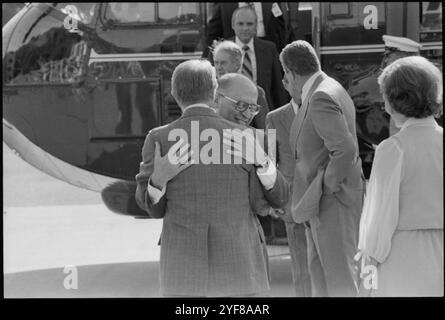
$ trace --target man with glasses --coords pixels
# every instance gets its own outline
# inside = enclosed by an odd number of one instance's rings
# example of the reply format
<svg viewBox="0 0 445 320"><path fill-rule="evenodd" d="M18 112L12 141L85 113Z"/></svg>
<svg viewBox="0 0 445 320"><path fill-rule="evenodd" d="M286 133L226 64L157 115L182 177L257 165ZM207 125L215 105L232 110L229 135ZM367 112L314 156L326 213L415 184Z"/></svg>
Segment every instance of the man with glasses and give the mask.
<svg viewBox="0 0 445 320"><path fill-rule="evenodd" d="M242 49L234 42L225 40L217 43L213 50L213 60L216 71L217 77L218 78L228 73L241 73L242 61ZM258 105L259 109L251 124L253 128L261 129L265 129L265 119L269 109L264 90L259 86L257 84L258 98L255 103ZM245 119L241 119L243 122Z"/></svg>
<svg viewBox="0 0 445 320"><path fill-rule="evenodd" d="M249 125L255 116L258 114L261 107L250 99L251 97L245 95L240 92L239 87L237 91L233 86L230 91L233 96L237 96L237 98L235 99L223 93L225 90L224 88L220 87L215 96L215 102L219 104L219 114L226 119L235 122L246 125ZM225 107L226 103L225 104L224 99L229 102L230 107ZM238 99L251 100L249 103ZM222 80L228 79L227 77Z"/></svg>
<svg viewBox="0 0 445 320"><path fill-rule="evenodd" d="M228 120L243 125L248 126L258 113L261 107L255 103L255 90L252 90L254 86L253 82L246 77L242 75L234 73L229 73L221 76L218 80L218 88L215 95L215 109L217 109L219 115ZM264 197L259 185L252 184L250 196L254 205L256 206L252 206L252 211L255 216L260 234L263 241L263 248L269 279L271 281L270 267L269 269L268 255L264 231L258 217L264 217L270 215L275 218L277 218L268 200ZM266 141L262 130L258 130L256 134L263 148Z"/></svg>

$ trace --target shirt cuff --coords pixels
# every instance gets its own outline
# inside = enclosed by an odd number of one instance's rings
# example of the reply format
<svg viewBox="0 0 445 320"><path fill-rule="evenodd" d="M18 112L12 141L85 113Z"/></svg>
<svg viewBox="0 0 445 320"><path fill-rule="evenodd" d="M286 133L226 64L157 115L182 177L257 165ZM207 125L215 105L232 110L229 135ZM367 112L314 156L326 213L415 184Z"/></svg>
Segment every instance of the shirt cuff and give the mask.
<svg viewBox="0 0 445 320"><path fill-rule="evenodd" d="M166 186L164 186L162 190L160 190L155 187L151 185L151 177L148 181L147 186L147 191L149 196L152 203L153 204L155 204L159 202L159 201L165 193L166 189Z"/></svg>
<svg viewBox="0 0 445 320"><path fill-rule="evenodd" d="M269 159L268 163L266 167L262 167L257 169L257 175L260 181L266 190L268 190L272 189L275 184L277 176L276 167L274 163Z"/></svg>

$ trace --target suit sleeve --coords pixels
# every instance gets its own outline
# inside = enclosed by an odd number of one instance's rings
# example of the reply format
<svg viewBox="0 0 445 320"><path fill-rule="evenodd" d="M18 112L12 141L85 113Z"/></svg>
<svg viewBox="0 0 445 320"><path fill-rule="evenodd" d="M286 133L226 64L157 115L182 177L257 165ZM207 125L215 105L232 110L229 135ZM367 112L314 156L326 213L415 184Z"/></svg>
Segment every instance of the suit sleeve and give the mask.
<svg viewBox="0 0 445 320"><path fill-rule="evenodd" d="M278 142L277 138L276 140L275 142L277 143L271 143L269 147L269 143L266 143L267 147L268 146L267 150L268 156L272 158L278 169L279 165ZM271 129L276 130L276 126L273 122L273 117L269 114L267 114L266 119L266 139L268 138L267 133L269 129ZM275 137L276 138L276 134Z"/></svg>
<svg viewBox="0 0 445 320"><path fill-rule="evenodd" d="M249 201L253 212L257 215L263 216L267 216L271 207L269 203L265 197L262 186L257 175L256 174L254 169L249 172Z"/></svg>
<svg viewBox="0 0 445 320"><path fill-rule="evenodd" d="M140 168L139 172L136 177L137 186L135 196L136 201L140 208L147 212L151 217L156 218L160 218L164 217L165 213L166 203L165 193L156 204L152 203L148 194L147 189L147 184L150 177L153 172L154 161L155 141L154 132L150 131L145 141L144 145L142 149L142 161L140 164Z"/></svg>
<svg viewBox="0 0 445 320"><path fill-rule="evenodd" d="M290 99L289 95L285 90L282 84L282 79L283 75L281 69L281 65L279 60L278 53L275 46L272 46L272 77L271 92L273 104L269 109L273 110L287 103Z"/></svg>
<svg viewBox="0 0 445 320"><path fill-rule="evenodd" d="M217 39L223 36L223 31L224 33L223 27L221 7L221 3L213 3L212 14L210 19L207 25L206 46L203 52L203 57L210 59L211 54L209 48L212 44L213 40Z"/></svg>
<svg viewBox="0 0 445 320"><path fill-rule="evenodd" d="M287 203L289 199L290 195L290 184L282 174L278 168L276 170L276 178L275 183L271 189L266 190L262 184L262 187L264 195L269 203L273 208L283 208ZM275 143L271 143L269 147L268 137L266 134L265 139L266 151L274 163L276 163L276 159L274 156L276 153L276 147ZM271 124L272 122L272 118L269 113L266 118L266 128L275 129Z"/></svg>
<svg viewBox="0 0 445 320"><path fill-rule="evenodd" d="M289 183L284 177L278 169L276 171L276 180L274 185L271 189L267 190L263 187L262 188L265 196L270 205L274 208L284 208L287 203L289 199L290 195L290 188Z"/></svg>
<svg viewBox="0 0 445 320"><path fill-rule="evenodd" d="M322 92L317 92L312 98L310 105L310 118L316 132L323 140L325 146L328 150L330 159L327 166L324 177L324 186L327 187L327 193L338 192L340 184L350 173L353 168L353 164L356 159L358 152L352 135L349 130L341 108L326 94Z"/></svg>

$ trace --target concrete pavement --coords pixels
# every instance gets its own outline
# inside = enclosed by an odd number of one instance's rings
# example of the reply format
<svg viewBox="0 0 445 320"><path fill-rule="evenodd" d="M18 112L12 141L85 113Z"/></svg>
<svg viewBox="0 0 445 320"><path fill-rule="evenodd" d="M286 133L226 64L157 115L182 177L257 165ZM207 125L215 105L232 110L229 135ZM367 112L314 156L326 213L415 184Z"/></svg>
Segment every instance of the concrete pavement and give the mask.
<svg viewBox="0 0 445 320"><path fill-rule="evenodd" d="M102 203L100 194L75 187L42 173L20 159L3 142L3 224L4 254L4 297L41 297L76 297L80 298L95 297L159 297L159 246L157 245L162 225L162 220L146 219L137 219L112 213ZM271 296L293 296L293 291L290 268L290 260L287 247L269 247L272 282ZM76 266L79 288L68 290L63 286L69 273L63 273L66 266Z"/></svg>

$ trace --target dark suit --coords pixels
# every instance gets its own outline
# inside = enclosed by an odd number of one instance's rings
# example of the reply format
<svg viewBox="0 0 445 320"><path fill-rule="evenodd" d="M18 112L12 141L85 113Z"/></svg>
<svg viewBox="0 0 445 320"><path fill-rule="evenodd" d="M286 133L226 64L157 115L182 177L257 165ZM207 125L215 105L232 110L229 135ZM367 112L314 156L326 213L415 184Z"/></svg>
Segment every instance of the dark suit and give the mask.
<svg viewBox="0 0 445 320"><path fill-rule="evenodd" d="M261 87L257 86L258 94L257 104L261 107L259 113L253 118L251 126L257 129L265 129L266 127L266 117L269 111L269 106L267 102L264 90Z"/></svg>
<svg viewBox="0 0 445 320"><path fill-rule="evenodd" d="M302 202L307 202L314 211L309 220L305 222L307 226L307 232L309 268L312 282L312 294L316 296L356 296L357 290L354 256L357 249L358 231L364 192L364 182L358 150L354 104L345 89L335 80L322 73L315 80L297 115L292 124L290 132L290 147L296 160L292 194L292 216L299 221L304 210L297 209ZM312 206L314 199L318 199L316 206Z"/></svg>
<svg viewBox="0 0 445 320"><path fill-rule="evenodd" d="M280 52L285 45L295 40L294 35L298 25L297 24L296 19L298 11L298 3L289 2L280 2L279 5L283 15L276 17L272 14L272 2L262 2L262 6L263 22L265 30L265 35L264 39L274 42L279 52ZM220 38L228 39L234 37L234 33L231 22L233 12L239 7L238 2L217 2L213 4L211 17L207 26L207 35L206 39L207 46L212 45L213 40L216 40ZM204 51L204 56L208 56L208 48Z"/></svg>
<svg viewBox="0 0 445 320"><path fill-rule="evenodd" d="M195 164L180 173L167 184L166 192L156 204L152 203L147 191L147 182L153 171L154 151L155 141L160 143L162 155L166 154L175 141L168 141L168 136L172 129L182 129L191 137L191 121L199 121L199 131L210 129L217 130L221 138L220 145L220 162L226 149L222 143L222 130L235 128L244 129L241 125L235 124L222 118L209 108L203 107L193 107L186 110L179 119L167 125L150 130L143 147L140 171L136 178L137 183L136 198L138 205L155 218L164 218L161 240L160 271L161 293L165 295L216 296L259 294L269 290L263 240L257 219L252 213L253 209L256 213L251 193L259 183L254 167L246 164L233 165L203 164ZM288 199L288 184L278 171L274 188L263 193L267 200L275 206L283 206ZM200 151L207 142L200 142Z"/></svg>
<svg viewBox="0 0 445 320"><path fill-rule="evenodd" d="M291 214L291 202L290 200L284 208L284 216L281 217L285 223L289 249L291 257L292 271L292 276L297 297L311 297L311 285L309 272L308 270L307 247L305 231L305 226L301 223L295 223ZM283 175L289 182L293 182L295 163L295 159L289 145L289 137L291 125L295 117L295 113L292 104L289 103L269 113L266 119L266 125L267 129L276 129L276 148L269 151L269 155L276 158L277 167Z"/></svg>
<svg viewBox="0 0 445 320"><path fill-rule="evenodd" d="M266 96L268 102L271 110L273 110L289 101L289 96L285 90L281 82L282 78L281 64L280 64L277 51L275 46L272 42L255 38L254 39L254 46L257 69L257 85L264 89Z"/></svg>

